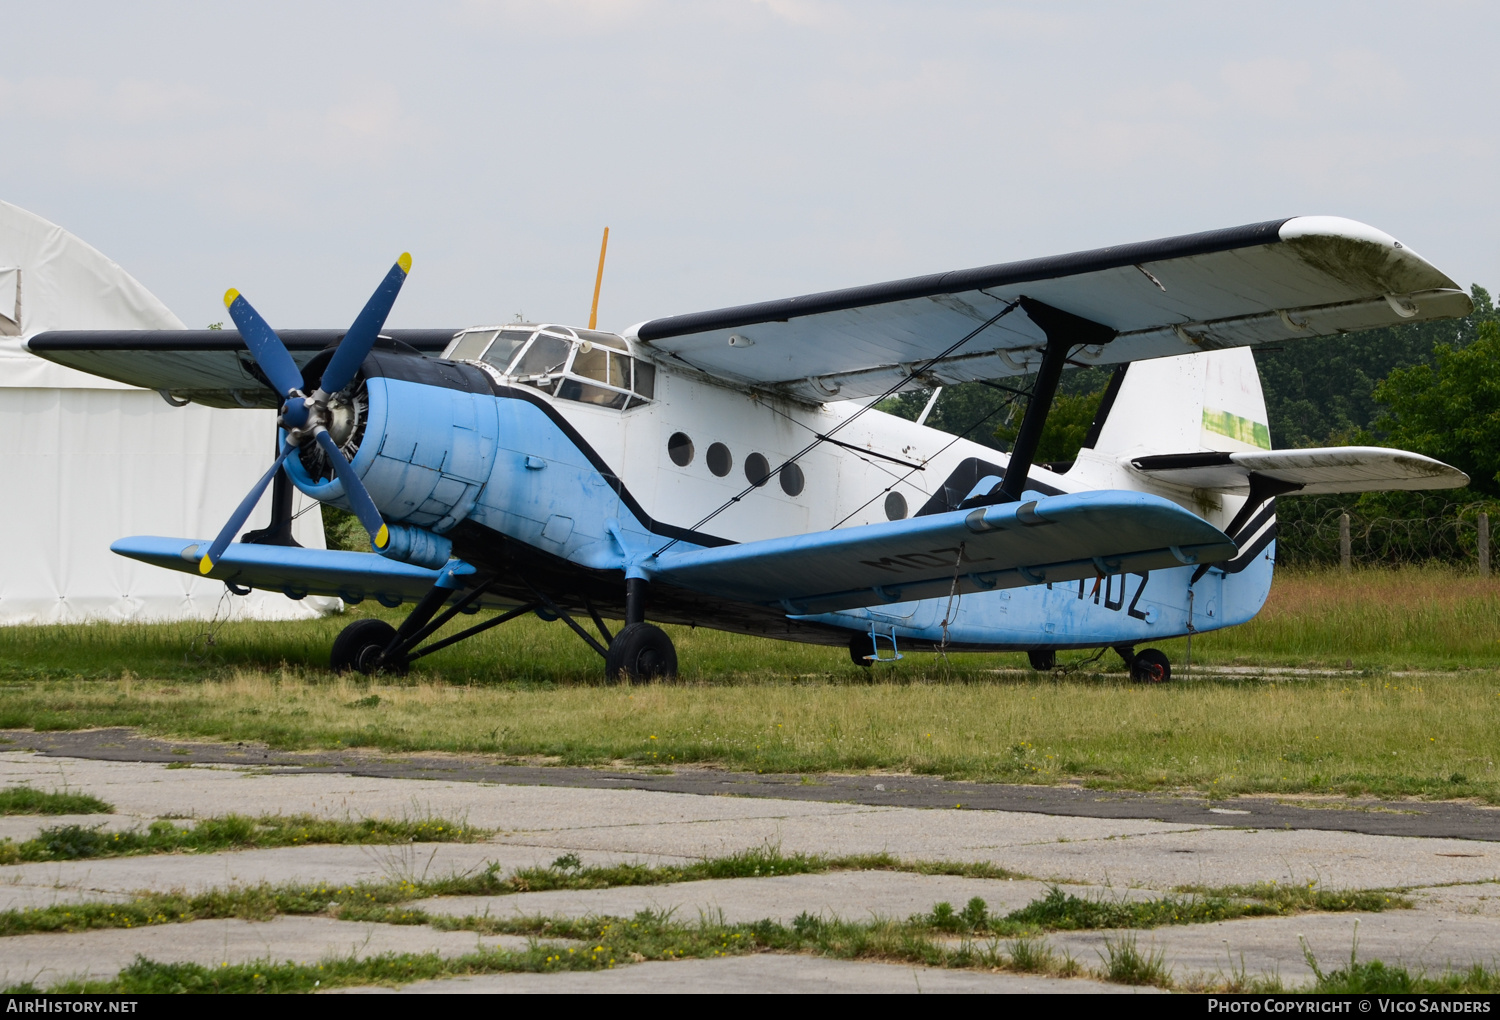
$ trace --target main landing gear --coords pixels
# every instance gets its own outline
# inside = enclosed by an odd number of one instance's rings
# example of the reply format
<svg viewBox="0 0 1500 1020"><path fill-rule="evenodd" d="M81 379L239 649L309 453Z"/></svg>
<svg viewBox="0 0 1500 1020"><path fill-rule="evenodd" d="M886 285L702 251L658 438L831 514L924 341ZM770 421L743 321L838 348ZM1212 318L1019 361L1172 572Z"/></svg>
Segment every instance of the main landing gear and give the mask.
<svg viewBox="0 0 1500 1020"><path fill-rule="evenodd" d="M1152 648L1136 652L1132 646L1116 646L1114 650L1123 658L1129 668L1132 680L1144 683L1165 683L1171 679L1171 667L1168 657L1160 650ZM1031 667L1039 672L1048 672L1056 668L1057 662L1056 651L1051 649L1038 649L1027 652Z"/></svg>
<svg viewBox="0 0 1500 1020"><path fill-rule="evenodd" d="M1130 670L1132 680L1144 683L1165 683L1171 680L1171 668L1169 658L1158 649L1150 648L1137 652L1130 646L1119 646L1114 649L1125 661Z"/></svg>
<svg viewBox="0 0 1500 1020"><path fill-rule="evenodd" d="M675 678L679 664L671 638L660 628L644 621L647 581L633 578L626 581L626 626L613 636L587 597L581 600L604 642L597 639L547 595L528 584L533 600L440 640L422 644L460 612L476 613L478 601L495 583L496 577L480 578L464 563L450 563L432 589L421 599L398 629L381 620L365 619L350 623L334 641L329 662L335 672L405 674L412 661L533 611L546 620L562 620L605 660L606 678L612 682Z"/></svg>

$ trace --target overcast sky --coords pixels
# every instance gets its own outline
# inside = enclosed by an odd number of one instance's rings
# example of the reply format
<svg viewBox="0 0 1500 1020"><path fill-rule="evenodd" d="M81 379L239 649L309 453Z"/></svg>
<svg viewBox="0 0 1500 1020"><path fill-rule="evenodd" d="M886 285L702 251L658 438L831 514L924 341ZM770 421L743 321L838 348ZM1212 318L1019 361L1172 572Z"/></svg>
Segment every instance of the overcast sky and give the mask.
<svg viewBox="0 0 1500 1020"><path fill-rule="evenodd" d="M345 326L398 253L410 249L416 265L390 324L447 327L514 318L586 323L601 228L612 228L599 325L617 329L651 317L1306 213L1349 215L1391 232L1460 282L1500 289L1500 234L1496 203L1500 6L1492 3L1007 3L858 0L525 0L455 3L4 3L0 95L0 197L63 225L127 268L193 327L226 318L218 297L232 284L279 326Z"/></svg>

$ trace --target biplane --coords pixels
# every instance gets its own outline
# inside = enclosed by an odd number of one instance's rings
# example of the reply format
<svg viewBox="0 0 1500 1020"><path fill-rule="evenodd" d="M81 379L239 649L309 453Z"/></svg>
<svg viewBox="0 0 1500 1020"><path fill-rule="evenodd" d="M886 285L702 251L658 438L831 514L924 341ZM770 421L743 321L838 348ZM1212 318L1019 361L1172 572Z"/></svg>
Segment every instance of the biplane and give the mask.
<svg viewBox="0 0 1500 1020"><path fill-rule="evenodd" d="M386 331L385 320L412 265L403 254L347 331L274 329L237 290L225 296L236 330L49 332L28 340L39 357L158 392L171 403L279 409L274 463L216 537L125 536L111 547L124 556L221 580L235 593L255 588L412 607L398 627L372 616L351 622L330 650L334 669L400 672L422 657L527 613L562 622L599 654L609 677L674 676L678 657L663 622L844 647L863 666L914 651L1020 650L1045 669L1062 649L1116 649L1141 681L1169 679L1168 657L1145 644L1249 621L1266 601L1274 568L1277 496L1463 486L1465 474L1424 456L1380 447L1273 450L1252 348L1470 313L1466 292L1396 238L1353 220L1313 215L656 319L616 332L548 323ZM1021 424L1009 454L878 410L882 398L972 381L1011 390ZM1036 463L1036 448L1064 368L1114 366L1080 454L1071 463ZM358 515L373 551L304 550L290 541L291 488ZM272 525L241 537L238 533L269 487Z"/></svg>

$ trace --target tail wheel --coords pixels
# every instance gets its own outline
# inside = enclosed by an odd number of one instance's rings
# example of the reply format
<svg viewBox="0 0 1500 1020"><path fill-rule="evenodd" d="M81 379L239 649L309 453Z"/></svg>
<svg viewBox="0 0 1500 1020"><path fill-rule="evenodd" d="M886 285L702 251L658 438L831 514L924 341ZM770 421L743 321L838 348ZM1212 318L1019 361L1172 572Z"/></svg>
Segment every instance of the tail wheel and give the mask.
<svg viewBox="0 0 1500 1020"><path fill-rule="evenodd" d="M1135 654L1130 666L1132 679L1139 682L1152 683L1165 683L1171 679L1171 669L1168 657L1158 649L1145 649Z"/></svg>
<svg viewBox="0 0 1500 1020"><path fill-rule="evenodd" d="M654 679L671 679L676 677L678 668L677 657L672 641L664 631L652 624L641 622L628 625L617 634L609 647L606 662L606 676L612 681L627 679L632 681Z"/></svg>
<svg viewBox="0 0 1500 1020"><path fill-rule="evenodd" d="M390 624L378 619L362 619L352 623L342 630L333 643L330 659L331 668L336 672L356 671L368 675L378 672L406 673L406 663L382 663L381 655L395 637L396 631Z"/></svg>

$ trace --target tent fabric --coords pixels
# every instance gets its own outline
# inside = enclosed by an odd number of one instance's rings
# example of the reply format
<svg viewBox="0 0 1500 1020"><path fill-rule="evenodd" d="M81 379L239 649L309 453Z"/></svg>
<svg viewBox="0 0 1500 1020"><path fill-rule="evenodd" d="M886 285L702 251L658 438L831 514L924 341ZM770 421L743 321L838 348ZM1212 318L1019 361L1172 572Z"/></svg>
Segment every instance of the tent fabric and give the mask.
<svg viewBox="0 0 1500 1020"><path fill-rule="evenodd" d="M0 314L18 322L14 335L0 335L0 387L67 387L118 390L123 385L35 358L22 348L22 338L53 329L182 329L185 325L150 292L115 263L64 229L15 205L0 201Z"/></svg>
<svg viewBox="0 0 1500 1020"><path fill-rule="evenodd" d="M0 353L0 528L8 546L0 560L0 624L84 622L90 620L305 619L339 607L337 599L292 600L281 594L256 591L245 597L228 596L222 583L154 568L110 553L110 542L131 534L169 534L192 538L211 538L272 459L275 412L169 406L158 394L52 364L30 354L21 345L26 336L52 329L183 329L183 325L163 304L113 262L61 228L6 202L0 202ZM314 502L297 492L293 535L304 547L323 548L321 512ZM271 513L266 497L245 530L265 526Z"/></svg>

